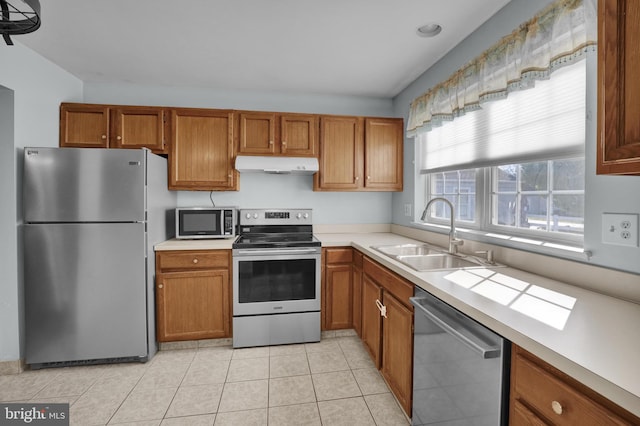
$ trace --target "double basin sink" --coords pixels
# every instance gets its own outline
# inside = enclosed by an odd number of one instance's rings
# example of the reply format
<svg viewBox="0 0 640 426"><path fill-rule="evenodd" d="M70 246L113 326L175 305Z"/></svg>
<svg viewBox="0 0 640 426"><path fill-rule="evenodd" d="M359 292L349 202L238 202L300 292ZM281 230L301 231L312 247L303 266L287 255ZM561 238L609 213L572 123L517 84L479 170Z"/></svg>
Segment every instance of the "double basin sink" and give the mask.
<svg viewBox="0 0 640 426"><path fill-rule="evenodd" d="M458 254L451 254L441 248L424 243L420 244L409 244L389 245L371 246L371 248L420 272L429 271L464 269L494 267L503 266L473 256Z"/></svg>

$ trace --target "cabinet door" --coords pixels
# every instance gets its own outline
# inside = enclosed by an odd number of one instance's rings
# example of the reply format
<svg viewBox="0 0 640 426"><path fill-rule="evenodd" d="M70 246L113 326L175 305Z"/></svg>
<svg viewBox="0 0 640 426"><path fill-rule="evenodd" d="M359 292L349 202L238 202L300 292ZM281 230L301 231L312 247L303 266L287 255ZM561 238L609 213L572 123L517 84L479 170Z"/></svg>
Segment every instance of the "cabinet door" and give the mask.
<svg viewBox="0 0 640 426"><path fill-rule="evenodd" d="M352 264L341 264L339 265L327 265L325 269L327 279L326 284L326 297L325 306L327 311L325 319L326 323L325 328L329 330L351 328L352 324L351 320L352 314Z"/></svg>
<svg viewBox="0 0 640 426"><path fill-rule="evenodd" d="M403 119L367 118L365 122L365 158L364 171L365 177L364 186L369 189L402 191L403 185Z"/></svg>
<svg viewBox="0 0 640 426"><path fill-rule="evenodd" d="M210 271L194 271L163 273L157 276L157 290L156 294L157 316L157 335L158 341L170 341L230 337L229 284L229 274L227 270L212 270Z"/></svg>
<svg viewBox="0 0 640 426"><path fill-rule="evenodd" d="M318 117L314 115L310 115L291 114L289 115L281 115L280 120L280 149L282 154L294 156L308 156L313 157L317 155L317 150L319 131Z"/></svg>
<svg viewBox="0 0 640 426"><path fill-rule="evenodd" d="M383 303L386 309L386 316L383 320L382 355L382 365L381 372L406 414L411 414L413 359L413 312L394 297L387 292L383 293Z"/></svg>
<svg viewBox="0 0 640 426"><path fill-rule="evenodd" d="M362 340L371 356L377 369L381 368L381 357L382 319L376 301L382 302L382 291L380 287L366 275L364 275L362 290Z"/></svg>
<svg viewBox="0 0 640 426"><path fill-rule="evenodd" d="M362 253L354 250L353 273L352 285L353 291L353 296L352 319L353 327L358 336L362 337L362 288L363 272L362 265L363 257Z"/></svg>
<svg viewBox="0 0 640 426"><path fill-rule="evenodd" d="M200 190L238 190L237 175L233 168L234 153L233 148L234 122L234 112L222 110L177 109L172 111L172 119L171 123L172 139L170 146L169 177L169 189Z"/></svg>
<svg viewBox="0 0 640 426"><path fill-rule="evenodd" d="M165 116L165 110L160 108L146 107L117 107L112 110L111 122L112 124L111 141L110 146L117 148L147 148L156 153L167 153L165 140L166 136L165 131L167 120Z"/></svg>
<svg viewBox="0 0 640 426"><path fill-rule="evenodd" d="M109 107L104 105L75 104L63 103L60 107L60 138L59 143L60 147L93 147L106 148L109 144Z"/></svg>
<svg viewBox="0 0 640 426"><path fill-rule="evenodd" d="M267 155L276 153L276 137L275 133L276 119L276 113L247 112L239 113L240 129L238 153L243 154Z"/></svg>
<svg viewBox="0 0 640 426"><path fill-rule="evenodd" d="M314 190L353 190L362 187L363 163L363 130L362 119L357 117L345 117L323 116L320 121L320 141L319 172L314 175Z"/></svg>
<svg viewBox="0 0 640 426"><path fill-rule="evenodd" d="M600 174L627 174L640 175L640 80L638 76L640 61L640 2L623 0L599 0L598 7L598 130L597 171Z"/></svg>

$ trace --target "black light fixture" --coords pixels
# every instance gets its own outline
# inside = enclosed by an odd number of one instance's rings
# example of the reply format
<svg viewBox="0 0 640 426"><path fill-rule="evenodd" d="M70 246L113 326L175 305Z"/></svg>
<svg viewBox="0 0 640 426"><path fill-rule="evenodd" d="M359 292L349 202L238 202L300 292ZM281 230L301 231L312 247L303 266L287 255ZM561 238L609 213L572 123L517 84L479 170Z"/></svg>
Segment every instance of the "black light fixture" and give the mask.
<svg viewBox="0 0 640 426"><path fill-rule="evenodd" d="M30 33L37 30L41 26L40 11L40 5L39 0L0 0L0 31L7 45L14 45L10 36Z"/></svg>

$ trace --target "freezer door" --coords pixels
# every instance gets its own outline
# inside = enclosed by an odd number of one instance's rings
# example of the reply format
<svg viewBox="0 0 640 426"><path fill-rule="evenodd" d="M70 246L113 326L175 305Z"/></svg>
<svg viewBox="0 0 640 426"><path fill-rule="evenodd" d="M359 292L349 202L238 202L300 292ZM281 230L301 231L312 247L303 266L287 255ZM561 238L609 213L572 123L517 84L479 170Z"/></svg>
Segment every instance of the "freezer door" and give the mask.
<svg viewBox="0 0 640 426"><path fill-rule="evenodd" d="M25 258L25 304L26 360L28 364L128 357L147 357L147 301L144 223L127 223L123 224L24 224Z"/></svg>
<svg viewBox="0 0 640 426"><path fill-rule="evenodd" d="M24 148L24 176L23 197L25 222L132 222L145 220L145 168L146 152L142 150L82 148Z"/></svg>

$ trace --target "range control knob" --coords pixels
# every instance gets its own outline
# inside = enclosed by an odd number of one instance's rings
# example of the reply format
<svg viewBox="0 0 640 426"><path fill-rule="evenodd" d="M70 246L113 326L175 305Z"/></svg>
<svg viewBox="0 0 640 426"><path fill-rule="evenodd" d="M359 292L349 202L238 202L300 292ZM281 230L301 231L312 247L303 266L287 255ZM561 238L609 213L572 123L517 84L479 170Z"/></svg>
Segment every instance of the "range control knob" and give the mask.
<svg viewBox="0 0 640 426"><path fill-rule="evenodd" d="M304 213L303 217L306 219L310 218L309 217L309 214L308 213Z"/></svg>
<svg viewBox="0 0 640 426"><path fill-rule="evenodd" d="M252 218L251 217L251 214L250 213L246 213L245 217L248 219Z"/></svg>
<svg viewBox="0 0 640 426"><path fill-rule="evenodd" d="M258 219L258 215L259 217L258 213L254 213L253 216L254 219Z"/></svg>
<svg viewBox="0 0 640 426"><path fill-rule="evenodd" d="M301 213L297 213L296 216L297 219L301 219L302 218L302 214Z"/></svg>

